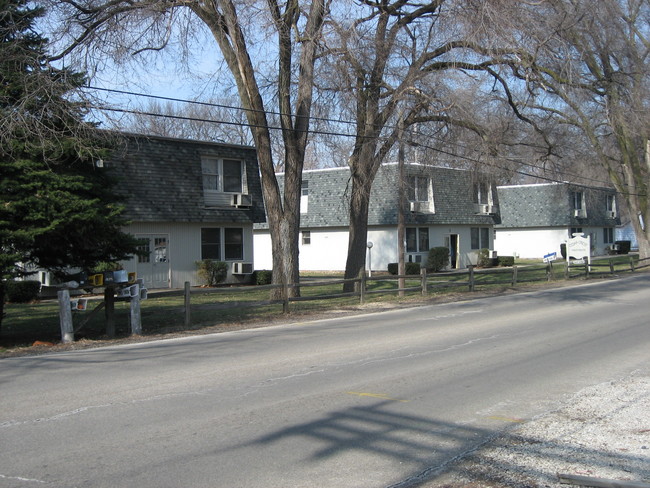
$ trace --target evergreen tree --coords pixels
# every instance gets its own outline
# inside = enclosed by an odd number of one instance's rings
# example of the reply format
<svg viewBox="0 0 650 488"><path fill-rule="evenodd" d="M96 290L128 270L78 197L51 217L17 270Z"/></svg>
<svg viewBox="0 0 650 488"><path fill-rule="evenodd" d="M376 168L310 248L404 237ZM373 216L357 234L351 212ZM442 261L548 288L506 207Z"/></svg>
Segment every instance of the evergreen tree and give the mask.
<svg viewBox="0 0 650 488"><path fill-rule="evenodd" d="M120 230L126 223L121 214L122 208L112 195L112 183L102 169L95 167L94 162L108 151L107 140L91 125L83 121L84 105L71 100L71 94L85 81L81 74L54 68L48 64L45 52L46 40L34 31L34 23L45 12L24 0L0 0L0 325L3 312L5 280L24 275L36 267L59 272L71 267L92 268L97 262L120 260L135 252L136 239Z"/></svg>

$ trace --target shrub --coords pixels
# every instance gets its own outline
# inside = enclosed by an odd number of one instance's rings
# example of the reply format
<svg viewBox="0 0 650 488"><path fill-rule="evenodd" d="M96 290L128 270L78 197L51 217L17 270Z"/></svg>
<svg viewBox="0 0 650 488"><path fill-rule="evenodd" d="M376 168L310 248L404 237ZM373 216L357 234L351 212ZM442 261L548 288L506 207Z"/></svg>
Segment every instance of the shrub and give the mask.
<svg viewBox="0 0 650 488"><path fill-rule="evenodd" d="M426 265L427 270L435 272L439 271L443 269L448 265L449 261L449 249L446 247L434 247L429 250Z"/></svg>
<svg viewBox="0 0 650 488"><path fill-rule="evenodd" d="M272 270L255 270L253 274L253 283L260 286L264 285L268 285L272 283Z"/></svg>
<svg viewBox="0 0 650 488"><path fill-rule="evenodd" d="M405 274L408 275L419 275L421 271L421 267L420 263L409 262L405 262Z"/></svg>
<svg viewBox="0 0 650 488"><path fill-rule="evenodd" d="M228 267L227 263L220 261L206 259L201 261L196 262L199 277L209 286L215 286L226 279Z"/></svg>
<svg viewBox="0 0 650 488"><path fill-rule="evenodd" d="M478 255L477 266L484 268L494 266L494 259L490 258L490 254L489 249L483 248L478 251Z"/></svg>
<svg viewBox="0 0 650 488"><path fill-rule="evenodd" d="M393 275L397 275L398 273L398 263L389 263L387 267L388 272Z"/></svg>
<svg viewBox="0 0 650 488"><path fill-rule="evenodd" d="M510 267L514 266L515 261L515 257L513 256L500 256L497 258L498 264L499 266L503 266Z"/></svg>
<svg viewBox="0 0 650 488"><path fill-rule="evenodd" d="M119 262L98 262L95 266L90 274L109 272L121 270L123 269Z"/></svg>
<svg viewBox="0 0 650 488"><path fill-rule="evenodd" d="M15 303L27 303L36 299L40 291L41 285L40 281L30 280L24 281L7 281L5 284L5 292L7 301Z"/></svg>

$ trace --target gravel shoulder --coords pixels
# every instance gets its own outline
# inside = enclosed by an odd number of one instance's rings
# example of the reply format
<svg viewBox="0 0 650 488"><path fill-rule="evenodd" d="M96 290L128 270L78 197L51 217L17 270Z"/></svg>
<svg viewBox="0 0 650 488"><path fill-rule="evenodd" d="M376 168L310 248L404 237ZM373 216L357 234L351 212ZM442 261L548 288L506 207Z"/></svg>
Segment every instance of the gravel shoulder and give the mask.
<svg viewBox="0 0 650 488"><path fill-rule="evenodd" d="M534 488L538 487L555 488L570 486L561 483L557 474L568 474L601 481L608 480L605 484L590 484L586 481L578 486L600 486L621 487L650 485L650 376L639 372L626 378L589 387L577 393L556 410L540 416L509 431L464 457L435 479L417 486L424 488Z"/></svg>

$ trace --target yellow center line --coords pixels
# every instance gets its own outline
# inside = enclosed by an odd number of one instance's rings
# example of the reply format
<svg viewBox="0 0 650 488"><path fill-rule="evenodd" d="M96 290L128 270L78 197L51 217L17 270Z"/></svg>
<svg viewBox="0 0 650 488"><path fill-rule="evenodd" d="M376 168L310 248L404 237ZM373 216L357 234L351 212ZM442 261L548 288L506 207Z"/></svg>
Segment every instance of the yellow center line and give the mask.
<svg viewBox="0 0 650 488"><path fill-rule="evenodd" d="M362 397L366 397L379 398L394 401L403 402L407 402L410 400L405 400L393 398L385 394L381 394L364 392L360 392L348 391L347 394L354 395Z"/></svg>

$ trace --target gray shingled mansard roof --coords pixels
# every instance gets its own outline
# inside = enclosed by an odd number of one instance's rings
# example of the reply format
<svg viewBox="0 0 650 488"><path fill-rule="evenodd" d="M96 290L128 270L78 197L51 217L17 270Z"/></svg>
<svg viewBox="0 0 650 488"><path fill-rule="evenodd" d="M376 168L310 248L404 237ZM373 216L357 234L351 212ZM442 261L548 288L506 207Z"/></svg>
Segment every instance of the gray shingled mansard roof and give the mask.
<svg viewBox="0 0 650 488"><path fill-rule="evenodd" d="M130 134L121 134L119 146L104 163L117 179L116 193L125 198L125 215L129 220L139 222L181 222L238 223L265 222L265 217L256 151L254 147ZM201 161L202 156L238 159L245 161L248 192L252 197L251 209L221 208L207 208L204 203Z"/></svg>
<svg viewBox="0 0 650 488"><path fill-rule="evenodd" d="M406 175L421 175L430 177L432 181L435 213L407 213L405 220L407 225L492 225L499 220L498 215L478 215L472 198L474 178L472 173L468 171L415 164L409 164L406 168ZM351 188L350 171L349 167L307 171L303 172L302 180L308 182L308 213L302 213L300 226L304 228L347 227L349 223L349 199ZM375 179L371 192L368 225L375 226L390 226L397 225L398 215L398 166L394 163L382 165ZM282 175L278 175L280 184L284 184ZM268 228L263 223L255 228ZM496 190L493 188L496 206Z"/></svg>
<svg viewBox="0 0 650 488"><path fill-rule="evenodd" d="M615 195L615 191L607 188L589 187L567 183L547 183L540 184L509 186L499 186L497 189L499 197L502 220L499 228L581 227L586 226L605 227L618 225L621 219L608 216L606 210L606 201L607 195ZM573 216L572 192L579 191L585 193L586 219Z"/></svg>

